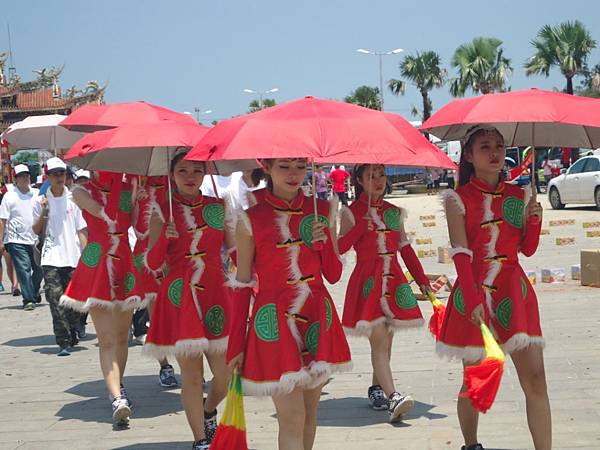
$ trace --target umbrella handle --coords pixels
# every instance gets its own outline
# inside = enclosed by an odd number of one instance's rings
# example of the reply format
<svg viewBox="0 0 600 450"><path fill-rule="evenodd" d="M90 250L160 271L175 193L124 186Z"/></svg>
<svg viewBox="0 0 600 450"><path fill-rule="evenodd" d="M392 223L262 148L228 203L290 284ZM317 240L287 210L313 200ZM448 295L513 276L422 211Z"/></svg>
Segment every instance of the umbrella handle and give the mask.
<svg viewBox="0 0 600 450"><path fill-rule="evenodd" d="M315 168L314 157L311 161L312 173L312 193L313 201L314 217L314 221L318 221L317 197L316 186L316 181ZM323 249L323 244L321 240L317 242L313 242L312 248L318 251Z"/></svg>
<svg viewBox="0 0 600 450"><path fill-rule="evenodd" d="M167 175L168 187L168 193L169 207L169 211L170 217L169 215L169 220L172 224L173 220L173 209L172 190L172 186L171 182L170 175Z"/></svg>

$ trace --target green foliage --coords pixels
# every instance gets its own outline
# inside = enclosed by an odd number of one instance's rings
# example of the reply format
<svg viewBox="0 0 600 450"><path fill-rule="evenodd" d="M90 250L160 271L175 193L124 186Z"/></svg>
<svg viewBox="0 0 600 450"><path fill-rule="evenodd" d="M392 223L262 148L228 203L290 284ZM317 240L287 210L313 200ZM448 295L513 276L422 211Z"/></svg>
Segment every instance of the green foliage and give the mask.
<svg viewBox="0 0 600 450"><path fill-rule="evenodd" d="M344 99L345 102L354 104L368 108L376 110L381 110L381 98L379 88L364 85L359 87L352 92L347 96Z"/></svg>
<svg viewBox="0 0 600 450"><path fill-rule="evenodd" d="M249 103L249 113L255 112L266 108L275 106L277 104L275 99L266 98L262 100L262 105L259 100L254 100Z"/></svg>
<svg viewBox="0 0 600 450"><path fill-rule="evenodd" d="M506 90L506 81L513 71L511 60L503 55L502 40L495 38L476 37L471 42L464 44L457 48L451 61L452 67L458 70L457 77L451 80L450 91L453 96L463 96L469 88L475 93L485 94L498 91L502 92Z"/></svg>
<svg viewBox="0 0 600 450"><path fill-rule="evenodd" d="M597 43L582 23L578 21L568 21L555 26L546 25L540 29L535 39L531 43L535 49L535 54L525 63L526 75L542 74L549 77L550 69L554 66L558 67L567 81L566 93L573 94L572 80L574 76L582 74L585 67L587 58L590 52L596 47Z"/></svg>

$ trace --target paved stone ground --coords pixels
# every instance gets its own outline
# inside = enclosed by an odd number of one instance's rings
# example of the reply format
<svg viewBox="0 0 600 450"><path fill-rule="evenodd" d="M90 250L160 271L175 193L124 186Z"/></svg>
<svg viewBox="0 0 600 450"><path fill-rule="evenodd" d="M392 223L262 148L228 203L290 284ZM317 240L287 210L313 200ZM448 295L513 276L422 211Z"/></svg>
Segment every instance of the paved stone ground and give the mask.
<svg viewBox="0 0 600 450"><path fill-rule="evenodd" d="M179 399L179 390L163 390L157 384L157 364L140 356L141 347L131 347L126 384L135 404L130 430L113 431L110 421L110 407L100 374L95 337L81 343L71 357L57 359L48 306L44 303L33 312L22 312L19 299L2 294L0 303L0 449L99 449L142 450L190 449L191 437ZM351 339L354 367L352 372L336 376L326 388L319 408L319 425L315 449L323 450L394 449L458 449L462 443L455 410L455 398L461 379L460 363L440 361L433 353L434 345L425 329L398 334L394 347L393 368L397 386L417 399L416 407L397 427L386 424L386 413L370 411L365 396L371 374L369 349L365 340ZM575 281L562 284L537 286L547 344L546 361L553 415L555 449L600 449L600 289L581 287ZM501 449L533 448L526 423L524 399L512 364L508 362L500 392L492 409L480 422L480 439L488 448ZM547 212L544 219L575 218L576 226L551 228L551 235L542 237L541 247L536 256L523 260L525 270L546 267L568 267L579 261L579 248L599 248L600 238L586 238L581 222L599 219L600 214L590 207ZM435 197L413 196L394 199L409 210L408 228L415 231L417 237L433 236L433 244L415 248L434 248L447 242L443 215ZM246 411L250 449L276 449L277 426L271 399L246 398ZM438 264L436 258L425 258L424 263L429 273L454 273L452 264ZM425 214L436 214L437 227L423 229L418 218ZM576 245L563 247L553 245L556 236L576 236ZM331 289L339 309L348 274L347 268L344 281ZM430 312L429 304L421 304L428 318ZM353 262L352 256L345 261L347 265Z"/></svg>

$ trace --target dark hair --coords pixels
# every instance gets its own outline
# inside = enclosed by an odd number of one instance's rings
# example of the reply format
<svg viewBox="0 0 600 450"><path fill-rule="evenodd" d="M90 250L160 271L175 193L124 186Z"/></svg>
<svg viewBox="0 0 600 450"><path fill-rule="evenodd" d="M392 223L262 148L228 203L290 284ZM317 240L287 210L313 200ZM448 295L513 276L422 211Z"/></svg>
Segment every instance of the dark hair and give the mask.
<svg viewBox="0 0 600 450"><path fill-rule="evenodd" d="M303 159L307 158L264 158L259 161L262 166L267 167L265 166L271 167L276 159L288 159L292 160ZM271 176L267 172L263 170L262 172L267 185L267 189L271 192L273 191L273 184ZM261 170L260 168L255 170ZM252 181L254 182L254 177ZM255 185L259 184L257 182ZM253 178L254 176L254 171L253 174Z"/></svg>
<svg viewBox="0 0 600 450"><path fill-rule="evenodd" d="M170 165L170 171L171 175L173 173L176 166L181 160L183 160L186 155L186 153L182 153L184 152L176 154L171 160Z"/></svg>
<svg viewBox="0 0 600 450"><path fill-rule="evenodd" d="M361 183L361 180L365 171L367 167L371 167L372 169L378 166L384 166L381 164L361 164L354 167L352 171L351 179L352 185L354 186L355 196L357 200L364 191L364 187Z"/></svg>
<svg viewBox="0 0 600 450"><path fill-rule="evenodd" d="M251 180L253 184L253 187L259 186L258 185L265 175L263 169L259 168L252 170L251 176Z"/></svg>
<svg viewBox="0 0 600 450"><path fill-rule="evenodd" d="M501 136L502 136L498 130L481 129L472 134L464 144L462 145L458 171L458 186L463 186L470 182L471 177L473 176L475 172L473 164L466 159L466 155L473 152L473 145L475 137L485 134L492 133L496 133Z"/></svg>

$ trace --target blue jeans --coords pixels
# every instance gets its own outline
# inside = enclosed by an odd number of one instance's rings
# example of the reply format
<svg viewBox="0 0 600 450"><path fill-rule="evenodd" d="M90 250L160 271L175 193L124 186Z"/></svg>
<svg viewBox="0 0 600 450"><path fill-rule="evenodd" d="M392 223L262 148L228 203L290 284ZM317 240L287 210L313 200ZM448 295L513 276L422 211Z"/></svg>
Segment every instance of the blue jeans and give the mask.
<svg viewBox="0 0 600 450"><path fill-rule="evenodd" d="M43 273L41 268L35 264L33 257L33 245L22 244L18 243L8 243L4 245L12 258L13 262L21 289L24 304L32 303L39 299L39 295L40 285L43 277Z"/></svg>

